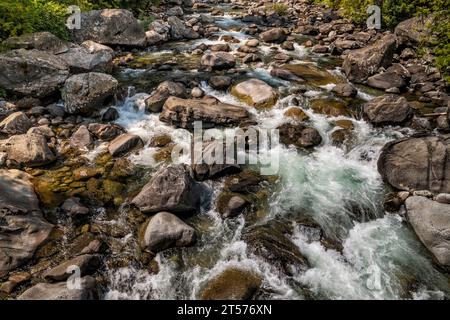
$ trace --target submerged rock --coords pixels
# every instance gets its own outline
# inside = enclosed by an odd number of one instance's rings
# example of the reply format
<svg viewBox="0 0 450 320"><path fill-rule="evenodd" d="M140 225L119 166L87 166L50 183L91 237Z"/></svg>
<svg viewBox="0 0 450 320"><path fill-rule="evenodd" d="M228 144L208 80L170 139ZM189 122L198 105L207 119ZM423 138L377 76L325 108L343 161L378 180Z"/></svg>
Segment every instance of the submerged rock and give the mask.
<svg viewBox="0 0 450 320"><path fill-rule="evenodd" d="M449 140L441 137L425 137L423 138L411 138L390 142L382 150L378 163L378 170L385 181L395 188L401 190L429 190L436 193L450 193L450 158L448 153L450 148Z"/></svg>
<svg viewBox="0 0 450 320"><path fill-rule="evenodd" d="M235 126L244 121L249 119L249 115L248 111L241 107L219 102L217 99L210 97L205 97L202 99L182 99L174 97L170 97L165 103L159 119L164 122L175 125L182 128L192 129L195 121L202 121L203 128L209 128L217 125L222 126Z"/></svg>
<svg viewBox="0 0 450 320"><path fill-rule="evenodd" d="M19 95L32 96L40 98L48 96L57 92L69 76L69 66L63 60L49 52L34 50L19 49L10 51L0 55L0 87Z"/></svg>
<svg viewBox="0 0 450 320"><path fill-rule="evenodd" d="M149 250L154 253L164 250L171 247L184 247L192 245L195 241L196 237L195 230L176 216L168 212L161 212L151 217L145 230L142 242L142 247Z"/></svg>
<svg viewBox="0 0 450 320"><path fill-rule="evenodd" d="M90 73L79 74L71 77L66 81L62 95L65 102L65 111L71 114L90 114L95 110L99 110L103 105L106 99L111 98L116 92L118 85L117 80L111 76L103 73L90 72Z"/></svg>
<svg viewBox="0 0 450 320"><path fill-rule="evenodd" d="M251 299L261 286L262 281L260 277L251 272L235 268L228 268L217 276L207 282L200 295L200 299L205 300L247 300Z"/></svg>
<svg viewBox="0 0 450 320"><path fill-rule="evenodd" d="M174 213L185 214L195 213L199 210L201 201L201 186L192 178L191 173L184 165L173 165L168 167L158 170L147 184L143 188L139 194L132 200L132 204L136 205L143 213L156 213L166 211Z"/></svg>
<svg viewBox="0 0 450 320"><path fill-rule="evenodd" d="M275 105L278 96L275 90L270 86L263 81L255 78L241 82L232 88L231 93L238 98L244 101L249 105L253 106L257 108L269 108Z"/></svg>
<svg viewBox="0 0 450 320"><path fill-rule="evenodd" d="M81 22L82 28L71 30L72 39L76 42L81 43L87 40L91 40L99 43L108 45L143 46L146 44L146 36L143 28L130 11L123 9L105 9L103 10L94 10L81 13Z"/></svg>
<svg viewBox="0 0 450 320"><path fill-rule="evenodd" d="M53 284L45 283L40 283L27 290L16 299L21 300L93 300L98 298L97 285L95 279L89 276L86 276L80 279L80 284L81 288L69 288L66 282L61 282Z"/></svg>
<svg viewBox="0 0 450 320"><path fill-rule="evenodd" d="M445 267L450 267L450 205L436 202L424 197L415 196L407 198L406 203L407 215L408 221L421 241L425 246L434 256L439 263L440 264Z"/></svg>
<svg viewBox="0 0 450 320"><path fill-rule="evenodd" d="M404 124L412 118L414 114L413 109L409 105L408 101L403 96L389 94L381 96L375 98L364 105L363 110L364 116L373 124L381 126L386 125L399 125Z"/></svg>

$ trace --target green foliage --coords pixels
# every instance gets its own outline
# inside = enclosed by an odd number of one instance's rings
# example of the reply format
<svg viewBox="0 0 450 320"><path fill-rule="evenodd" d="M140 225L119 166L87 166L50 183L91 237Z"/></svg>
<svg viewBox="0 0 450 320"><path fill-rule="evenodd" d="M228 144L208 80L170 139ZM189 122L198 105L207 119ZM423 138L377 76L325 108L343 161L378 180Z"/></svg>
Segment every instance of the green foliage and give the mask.
<svg viewBox="0 0 450 320"><path fill-rule="evenodd" d="M0 99L6 99L7 95L7 94L6 90L0 87Z"/></svg>
<svg viewBox="0 0 450 320"><path fill-rule="evenodd" d="M266 11L274 10L279 16L283 16L287 14L288 12L288 7L286 4L282 3L275 3L267 5L266 6Z"/></svg>

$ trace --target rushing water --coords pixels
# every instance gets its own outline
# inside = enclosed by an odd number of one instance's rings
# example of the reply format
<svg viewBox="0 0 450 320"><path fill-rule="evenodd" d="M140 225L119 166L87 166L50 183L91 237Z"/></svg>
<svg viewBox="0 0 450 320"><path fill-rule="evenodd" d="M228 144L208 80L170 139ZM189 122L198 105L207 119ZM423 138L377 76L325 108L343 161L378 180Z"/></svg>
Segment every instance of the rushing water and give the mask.
<svg viewBox="0 0 450 320"><path fill-rule="evenodd" d="M240 238L246 223L244 216L223 221L213 205L187 221L196 228L199 238L194 247L170 250L158 254L159 273L153 274L135 265L108 271L108 285L104 298L109 299L195 299L206 282L230 266L252 271L263 278L263 286L273 299L305 299L304 288L308 288L315 298L342 299L439 299L450 296L449 279L432 264L430 257L399 215L386 215L381 208L385 189L375 166L381 149L389 141L412 133L408 130L396 128L375 129L364 121L345 117L328 117L315 113L308 107L310 99L329 95L333 84L311 88L303 95L305 100L300 105L310 118L312 124L323 136L323 143L310 154L283 146L276 146L280 164L275 190L269 198L268 212L261 223L273 220L291 223L294 229L291 239L309 261L310 269L300 270L289 278L270 264L248 253L247 244ZM148 95L143 92L131 95L119 108L120 116L117 122L131 132L139 135L146 141L157 134L169 134L176 143L188 143L190 136L188 131L171 127L159 121L158 114L146 114L143 109L143 101ZM280 100L273 109L265 111L251 110L261 128L272 129L289 120L282 114L291 105L289 93L295 86L291 83L273 78L270 74L270 64L262 63L249 69L246 76L260 78L278 89L286 98ZM353 120L355 136L350 148L336 147L331 143L330 136L334 130L333 122L344 119ZM305 215L315 221L332 241L341 244L341 249L325 247L323 243L309 236L307 230L295 222L299 215ZM215 18L215 23L222 29L217 35L231 35L242 41L250 37L234 30L245 25L231 15ZM137 164L149 168L160 166L153 159L155 148L147 147L129 158ZM293 56L297 62L316 61L320 58L297 44L293 52L281 51ZM206 93L228 103L242 104L229 94L214 90L204 81L200 86ZM207 182L213 204L223 186L223 181ZM196 40L184 44L184 48L193 48L202 43L210 44L224 42L220 40ZM122 74L138 80L145 70L123 69ZM370 94L360 91L357 97L362 100L371 100ZM261 52L269 56L272 51L269 46L261 45ZM127 237L124 241L130 246L137 245ZM339 70L332 70L340 77ZM238 45L232 45L234 51Z"/></svg>

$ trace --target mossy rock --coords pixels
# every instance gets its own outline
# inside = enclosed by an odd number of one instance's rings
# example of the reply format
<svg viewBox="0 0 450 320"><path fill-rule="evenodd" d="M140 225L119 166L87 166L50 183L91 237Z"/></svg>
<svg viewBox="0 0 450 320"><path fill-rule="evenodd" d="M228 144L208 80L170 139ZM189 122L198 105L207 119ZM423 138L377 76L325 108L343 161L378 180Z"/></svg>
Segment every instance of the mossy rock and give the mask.
<svg viewBox="0 0 450 320"><path fill-rule="evenodd" d="M172 142L172 137L166 134L161 134L163 135L157 135L151 138L149 145L151 147L156 147L160 148L164 147L170 143Z"/></svg>
<svg viewBox="0 0 450 320"><path fill-rule="evenodd" d="M245 170L237 174L232 175L225 180L225 188L232 192L243 193L252 193L259 189L261 182L265 180L261 175L254 171L249 170Z"/></svg>
<svg viewBox="0 0 450 320"><path fill-rule="evenodd" d="M333 117L342 116L349 116L351 115L349 111L344 102L338 100L330 99L316 99L318 100L313 100L311 103L311 108L317 113L322 114Z"/></svg>
<svg viewBox="0 0 450 320"><path fill-rule="evenodd" d="M252 298L261 286L263 280L257 275L248 271L235 268L228 268L216 277L208 281L200 296L201 300L247 300Z"/></svg>
<svg viewBox="0 0 450 320"><path fill-rule="evenodd" d="M286 69L293 73L297 76L306 80L309 85L316 86L321 86L326 85L331 83L334 84L343 83L345 80L333 74L326 70L321 69L316 66L312 64L288 64L281 67Z"/></svg>
<svg viewBox="0 0 450 320"><path fill-rule="evenodd" d="M172 144L170 144L160 149L154 153L153 157L156 162L166 162L170 163L172 159L172 156L171 156L174 145Z"/></svg>
<svg viewBox="0 0 450 320"><path fill-rule="evenodd" d="M338 126L344 129L354 130L354 123L350 120L342 119L340 120L336 120L335 123Z"/></svg>
<svg viewBox="0 0 450 320"><path fill-rule="evenodd" d="M122 180L134 174L135 168L133 164L131 161L125 158L118 158L114 163L108 176L114 180Z"/></svg>
<svg viewBox="0 0 450 320"><path fill-rule="evenodd" d="M296 107L292 107L290 108L284 112L284 116L292 119L298 122L303 122L309 120L309 118L307 114L301 109Z"/></svg>
<svg viewBox="0 0 450 320"><path fill-rule="evenodd" d="M89 178L99 177L103 175L104 174L104 170L103 168L95 167L90 167L82 166L84 167L76 168L73 172L73 179L77 181L83 181L91 179Z"/></svg>

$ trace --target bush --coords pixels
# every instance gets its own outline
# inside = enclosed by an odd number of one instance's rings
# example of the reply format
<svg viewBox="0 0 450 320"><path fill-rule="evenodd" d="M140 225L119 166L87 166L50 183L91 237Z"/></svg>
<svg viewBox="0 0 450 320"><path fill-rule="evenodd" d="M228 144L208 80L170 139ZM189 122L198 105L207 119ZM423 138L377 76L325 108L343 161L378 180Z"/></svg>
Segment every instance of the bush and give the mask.
<svg viewBox="0 0 450 320"><path fill-rule="evenodd" d="M274 3L271 5L266 6L266 9L267 11L272 10L276 12L279 16L283 16L287 14L288 8L288 7L286 4L282 3Z"/></svg>

